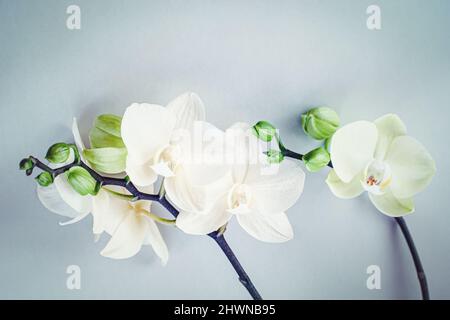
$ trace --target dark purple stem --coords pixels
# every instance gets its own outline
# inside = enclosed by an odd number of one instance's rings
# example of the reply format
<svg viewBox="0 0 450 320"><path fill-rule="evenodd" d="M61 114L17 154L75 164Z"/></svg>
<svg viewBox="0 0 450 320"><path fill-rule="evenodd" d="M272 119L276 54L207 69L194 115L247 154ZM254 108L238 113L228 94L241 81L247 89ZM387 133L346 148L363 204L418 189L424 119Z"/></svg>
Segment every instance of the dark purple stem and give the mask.
<svg viewBox="0 0 450 320"><path fill-rule="evenodd" d="M135 198L135 200L148 200L157 202L161 205L176 218L180 212L166 199L165 195L153 194L149 194L141 192L127 178L123 179L117 178L105 177L99 174L81 161L72 163L56 169L53 169L49 167L36 158L31 156L29 157L33 162L35 167L48 172L54 177L58 176L71 168L71 167L78 166L82 167L88 171L94 179L96 179L102 186L111 185L120 186L126 188ZM215 231L207 235L211 238L219 245L238 275L239 280L249 293L254 300L262 300L261 296L258 292L254 285L223 236L222 232Z"/></svg>
<svg viewBox="0 0 450 320"><path fill-rule="evenodd" d="M404 218L400 217L396 217L395 219L399 226L406 241L412 256L420 286L422 295L422 300L430 300L430 298L428 286L425 272L422 265L418 252L416 248L412 237L410 233Z"/></svg>

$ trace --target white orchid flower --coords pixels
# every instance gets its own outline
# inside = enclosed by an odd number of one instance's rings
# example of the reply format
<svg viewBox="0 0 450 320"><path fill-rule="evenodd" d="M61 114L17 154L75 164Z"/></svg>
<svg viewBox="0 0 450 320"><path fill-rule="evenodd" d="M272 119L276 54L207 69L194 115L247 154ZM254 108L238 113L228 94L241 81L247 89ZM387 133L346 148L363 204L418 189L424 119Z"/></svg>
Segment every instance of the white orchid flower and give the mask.
<svg viewBox="0 0 450 320"><path fill-rule="evenodd" d="M142 103L142 104L135 103L127 108L122 120L121 133L123 141L127 149L126 172L132 182L139 186L147 186L152 184L157 180L158 174L168 178L173 175L174 166L179 159L180 153L176 145L175 141L177 137L177 129L185 130L189 130L194 122L198 120L204 120L205 116L205 112L203 104L200 98L194 93L188 92L176 98L165 107L153 104Z"/></svg>
<svg viewBox="0 0 450 320"><path fill-rule="evenodd" d="M179 178L166 180L166 188L169 198L180 210L176 223L179 228L187 233L200 235L209 233L218 229L229 221L234 214L237 218L238 222L250 235L259 240L267 242L283 242L289 240L293 237L293 231L285 212L289 208L297 201L303 190L305 176L299 165L295 162L287 160L282 163L276 173L269 175L264 174L263 163L249 161L256 158L252 146L258 145L258 140L250 132L249 125L238 124L226 131L235 133L230 136L241 137L233 152L236 156L227 171L226 167L219 173L212 168L208 171L201 167L194 171L191 167L186 170L185 165L179 166ZM241 161L243 154L247 161ZM208 183L202 183L207 177ZM215 175L219 178L209 178ZM240 130L240 134L234 134Z"/></svg>
<svg viewBox="0 0 450 320"><path fill-rule="evenodd" d="M406 127L397 115L388 114L372 122L360 121L349 124L339 129L333 136L330 147L331 159L334 169L330 172L326 181L332 192L338 197L346 199L353 198L360 195L364 191L368 191L370 199L377 209L388 216L397 217L414 212L413 196L423 190L430 182L436 171L435 163L428 151L415 139L407 135Z"/></svg>
<svg viewBox="0 0 450 320"><path fill-rule="evenodd" d="M96 196L87 195L83 196L77 193L72 187L63 173L55 178L54 183L47 187L38 186L37 193L40 200L47 209L57 214L71 218L72 219L60 225L67 225L80 221L90 213L92 213L94 220L93 232L97 237L104 231L111 235L111 239L101 253L103 256L116 259L122 259L131 257L139 251L142 245L151 245L163 264L167 264L168 256L168 250L155 222L145 217L149 212L151 201L129 202L111 195L102 188ZM85 148L79 133L77 124L74 118L73 129L74 138L80 152ZM126 194L126 190L122 188L118 192ZM72 155L66 164L74 160Z"/></svg>

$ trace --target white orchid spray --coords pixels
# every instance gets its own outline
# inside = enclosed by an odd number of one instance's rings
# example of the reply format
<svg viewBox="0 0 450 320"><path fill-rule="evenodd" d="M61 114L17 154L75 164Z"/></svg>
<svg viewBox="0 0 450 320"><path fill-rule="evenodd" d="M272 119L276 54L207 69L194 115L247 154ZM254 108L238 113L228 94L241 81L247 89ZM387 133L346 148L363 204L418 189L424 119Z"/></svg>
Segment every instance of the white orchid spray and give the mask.
<svg viewBox="0 0 450 320"><path fill-rule="evenodd" d="M327 166L331 168L327 178L326 182L333 194L342 199L352 199L367 191L371 201L380 212L395 219L399 226L408 244L416 269L422 293L423 300L429 300L429 293L425 273L413 241L403 217L415 211L413 196L422 191L429 185L436 171L434 160L422 144L413 138L407 135L406 127L399 117L394 114L384 115L373 122L365 121L359 121L348 124L339 129L340 119L335 111L327 107L318 107L310 110L302 115L301 120L304 132L313 139L323 141L323 145L305 154L294 152L285 147L276 133L275 127L266 122L260 122L256 127L266 133L260 135L260 139L277 138L280 151L273 150L279 162L288 157L302 161L310 172L316 172Z"/></svg>
<svg viewBox="0 0 450 320"><path fill-rule="evenodd" d="M36 167L43 171L36 177L38 197L46 208L53 212L71 218L62 225L75 223L92 214L93 218L93 233L97 239L104 232L112 237L100 254L113 259L131 258L145 245L150 245L165 265L170 254L156 224L161 223L174 226L188 234L207 235L218 244L239 276L240 281L255 300L262 298L224 238L228 222L234 217L242 228L254 238L266 242L279 243L293 239L294 232L286 213L297 201L303 192L305 176L301 163L311 172L316 172L327 166L331 168L326 181L331 191L340 198L351 199L367 191L372 202L379 211L394 218L401 228L413 256L424 299L429 298L425 274L411 236L402 216L414 212L413 197L429 184L436 170L432 157L420 143L407 135L405 126L398 116L390 114L373 121L357 121L339 129L340 120L336 112L326 107L313 108L301 116L302 127L306 134L316 140L323 141L323 145L303 155L285 147L276 128L268 122L262 120L253 126L243 123L237 123L224 131L205 121L205 105L195 93L188 92L179 96L165 107L155 104L135 103L126 108L123 117L107 114L99 116L89 134L89 149L83 143L75 120L72 126L75 144L57 143L50 147L46 155L49 165L31 156L20 161L20 168L30 176ZM166 218L151 212L154 202L164 207L175 219Z"/></svg>

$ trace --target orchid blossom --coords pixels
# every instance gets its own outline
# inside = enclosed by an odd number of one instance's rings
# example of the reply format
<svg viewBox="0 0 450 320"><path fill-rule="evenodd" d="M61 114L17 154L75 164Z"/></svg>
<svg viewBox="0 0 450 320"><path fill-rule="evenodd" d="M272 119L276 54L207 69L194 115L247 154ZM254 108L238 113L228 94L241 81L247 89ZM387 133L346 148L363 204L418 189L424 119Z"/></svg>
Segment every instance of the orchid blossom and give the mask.
<svg viewBox="0 0 450 320"><path fill-rule="evenodd" d="M189 234L207 234L216 230L225 224L235 215L241 227L256 239L267 242L283 242L289 240L293 237L293 231L285 212L289 208L297 201L302 192L305 178L304 173L298 164L292 161L287 161L271 174L265 174L264 168L265 164L253 160L258 158L251 146L257 145L257 138L252 135L249 125L237 124L229 129L221 136L226 140L216 139L220 141L226 141L224 149L230 144L229 137L238 138L238 142L230 143L235 146L232 157L233 162L226 164L219 171L213 167L205 170L205 166L198 167L194 165L184 164L179 167L177 173L178 179L167 179L165 183L167 193L170 199L180 210L176 223L177 227ZM224 159L229 155L225 150ZM212 136L220 137L220 133Z"/></svg>
<svg viewBox="0 0 450 320"><path fill-rule="evenodd" d="M358 121L347 125L337 130L332 139L330 149L331 160L334 168L329 174L326 181L330 189L337 197L347 199L356 197L368 190L370 200L379 211L389 216L398 217L414 212L413 196L423 190L431 182L436 170L435 163L428 151L415 139L407 135L406 127L397 115L388 114L372 122L366 121Z"/></svg>
<svg viewBox="0 0 450 320"><path fill-rule="evenodd" d="M169 177L173 175L174 166L178 160L179 153L176 144L177 133L183 130L188 130L196 120L204 120L205 116L205 112L203 104L200 98L194 93L188 92L176 98L165 107L159 105L143 103L141 104L135 103L129 106L126 110L122 120L121 132L122 138L128 152L126 160L126 172L133 183L139 186L148 186L154 183L157 179L158 175Z"/></svg>

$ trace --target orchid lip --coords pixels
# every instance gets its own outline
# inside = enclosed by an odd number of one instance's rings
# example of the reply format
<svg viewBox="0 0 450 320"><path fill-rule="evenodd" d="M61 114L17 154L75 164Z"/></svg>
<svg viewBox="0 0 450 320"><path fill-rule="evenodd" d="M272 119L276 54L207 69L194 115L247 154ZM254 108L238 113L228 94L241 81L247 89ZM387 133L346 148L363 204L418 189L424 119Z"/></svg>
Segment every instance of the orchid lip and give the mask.
<svg viewBox="0 0 450 320"><path fill-rule="evenodd" d="M365 190L371 193L378 195L384 194L386 189L390 184L392 180L392 175L390 166L387 163L374 159L367 165L364 171L364 179L360 182Z"/></svg>
<svg viewBox="0 0 450 320"><path fill-rule="evenodd" d="M251 191L249 186L245 184L235 184L230 190L228 194L227 200L228 208L232 213L241 214L246 213L250 211L249 207L252 199Z"/></svg>

